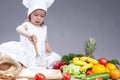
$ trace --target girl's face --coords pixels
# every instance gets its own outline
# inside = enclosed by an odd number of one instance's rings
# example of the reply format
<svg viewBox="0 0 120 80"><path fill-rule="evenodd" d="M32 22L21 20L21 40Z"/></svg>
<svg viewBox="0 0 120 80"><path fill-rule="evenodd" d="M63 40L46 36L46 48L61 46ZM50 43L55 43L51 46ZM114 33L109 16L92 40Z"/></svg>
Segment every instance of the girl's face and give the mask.
<svg viewBox="0 0 120 80"><path fill-rule="evenodd" d="M45 19L46 13L45 11L41 9L38 9L36 10L30 14L30 19L31 23L37 26L39 26L43 24Z"/></svg>

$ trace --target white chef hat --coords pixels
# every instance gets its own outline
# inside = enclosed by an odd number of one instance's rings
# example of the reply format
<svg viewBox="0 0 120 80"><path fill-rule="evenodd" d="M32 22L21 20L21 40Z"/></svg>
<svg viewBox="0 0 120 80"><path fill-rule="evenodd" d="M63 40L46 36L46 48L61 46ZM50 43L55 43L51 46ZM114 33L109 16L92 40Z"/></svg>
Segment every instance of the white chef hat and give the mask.
<svg viewBox="0 0 120 80"><path fill-rule="evenodd" d="M28 17L34 10L38 9L42 9L46 11L47 13L47 9L51 6L54 1L55 0L23 0L23 4L27 9L28 7L28 15L27 13Z"/></svg>

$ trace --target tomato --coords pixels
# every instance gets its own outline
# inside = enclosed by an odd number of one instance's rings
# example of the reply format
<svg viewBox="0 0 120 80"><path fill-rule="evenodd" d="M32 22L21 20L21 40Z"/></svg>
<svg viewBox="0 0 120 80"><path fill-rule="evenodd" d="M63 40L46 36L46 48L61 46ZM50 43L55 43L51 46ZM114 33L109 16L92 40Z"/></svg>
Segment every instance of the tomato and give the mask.
<svg viewBox="0 0 120 80"><path fill-rule="evenodd" d="M90 75L93 74L92 70L88 70L86 73L86 75Z"/></svg>
<svg viewBox="0 0 120 80"><path fill-rule="evenodd" d="M53 69L60 69L61 63L62 62L58 61L53 64Z"/></svg>
<svg viewBox="0 0 120 80"><path fill-rule="evenodd" d="M70 80L71 78L71 74L68 72L67 72L63 74L63 80Z"/></svg>
<svg viewBox="0 0 120 80"><path fill-rule="evenodd" d="M100 58L99 63L103 65L106 65L108 61L106 58Z"/></svg>
<svg viewBox="0 0 120 80"><path fill-rule="evenodd" d="M103 78L99 77L94 80L103 80Z"/></svg>
<svg viewBox="0 0 120 80"><path fill-rule="evenodd" d="M67 65L67 62L61 61L56 61L53 65L53 69L61 69L59 68L63 65Z"/></svg>
<svg viewBox="0 0 120 80"><path fill-rule="evenodd" d="M45 74L44 76L42 73L37 73L34 78L36 80L46 80Z"/></svg>

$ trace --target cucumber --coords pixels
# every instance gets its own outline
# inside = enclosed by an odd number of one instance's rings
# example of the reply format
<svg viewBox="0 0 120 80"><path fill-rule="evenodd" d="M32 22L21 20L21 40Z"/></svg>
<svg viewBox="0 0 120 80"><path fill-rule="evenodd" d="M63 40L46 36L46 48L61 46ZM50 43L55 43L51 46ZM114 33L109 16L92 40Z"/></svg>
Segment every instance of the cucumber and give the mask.
<svg viewBox="0 0 120 80"><path fill-rule="evenodd" d="M110 74L107 72L103 72L105 73L99 73L86 76L84 79L81 80L94 80L99 77L103 78L103 80L111 79L110 78Z"/></svg>

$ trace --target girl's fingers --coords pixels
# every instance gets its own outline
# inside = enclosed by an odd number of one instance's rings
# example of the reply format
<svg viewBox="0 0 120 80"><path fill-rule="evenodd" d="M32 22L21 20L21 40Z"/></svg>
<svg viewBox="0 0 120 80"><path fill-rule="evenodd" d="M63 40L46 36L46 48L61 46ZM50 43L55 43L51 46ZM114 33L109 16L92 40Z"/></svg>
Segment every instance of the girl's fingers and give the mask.
<svg viewBox="0 0 120 80"><path fill-rule="evenodd" d="M47 53L51 53L52 51L52 49L51 48L47 48L46 51Z"/></svg>
<svg viewBox="0 0 120 80"><path fill-rule="evenodd" d="M31 39L32 37L32 41L37 42L37 37L34 35L32 35Z"/></svg>

